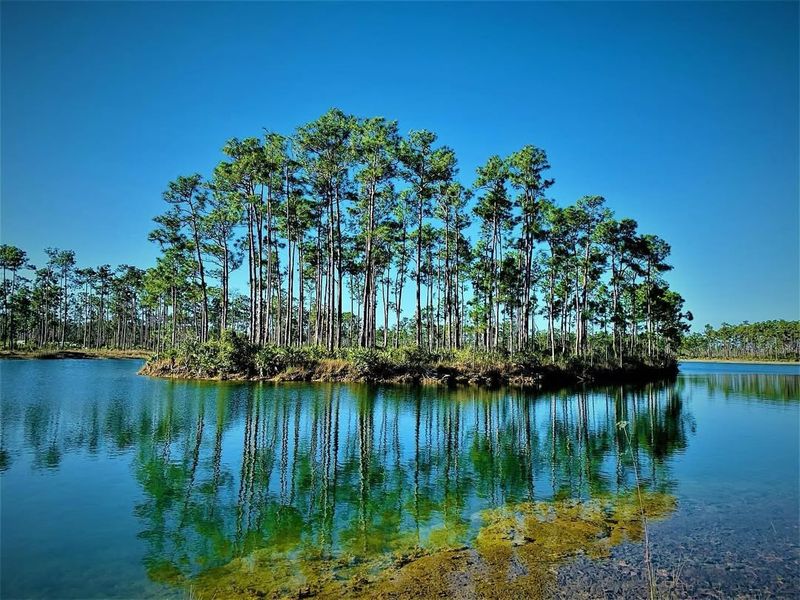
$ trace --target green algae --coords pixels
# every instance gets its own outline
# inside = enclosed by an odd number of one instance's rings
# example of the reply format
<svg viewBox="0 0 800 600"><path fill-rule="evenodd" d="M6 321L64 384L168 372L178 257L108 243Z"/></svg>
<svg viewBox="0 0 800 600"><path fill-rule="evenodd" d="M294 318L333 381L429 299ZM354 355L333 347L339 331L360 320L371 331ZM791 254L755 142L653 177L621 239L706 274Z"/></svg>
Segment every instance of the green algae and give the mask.
<svg viewBox="0 0 800 600"><path fill-rule="evenodd" d="M165 560L154 561L146 565L147 572L148 576L152 581L172 586L180 586L185 585L186 580L181 571L177 566L170 562Z"/></svg>
<svg viewBox="0 0 800 600"><path fill-rule="evenodd" d="M424 546L415 545L414 540L404 536L393 541L391 549L380 552L373 551L378 545L372 540L365 545L366 553L345 552L340 557L312 551L281 552L262 550L201 574L191 582L191 593L198 598L290 598L307 597L330 598L478 598L545 597L553 588L558 565L570 557L582 554L594 559L607 557L614 546L625 541L640 542L643 536L642 507L649 521L665 518L676 509L674 496L658 492L643 492L640 501L635 492L583 502L569 500L521 503L480 512L481 527L469 546L461 543L467 536L468 524L460 520L431 532Z"/></svg>

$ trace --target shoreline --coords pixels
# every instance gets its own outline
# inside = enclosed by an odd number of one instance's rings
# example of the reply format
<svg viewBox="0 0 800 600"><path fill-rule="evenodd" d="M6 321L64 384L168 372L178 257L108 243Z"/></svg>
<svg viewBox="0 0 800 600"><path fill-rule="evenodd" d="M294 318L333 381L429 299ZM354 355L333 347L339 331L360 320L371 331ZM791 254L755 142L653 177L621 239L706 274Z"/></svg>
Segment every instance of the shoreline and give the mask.
<svg viewBox="0 0 800 600"><path fill-rule="evenodd" d="M125 350L117 349L50 349L48 350L34 350L30 351L22 350L0 350L0 359L19 360L31 359L40 360L75 359L140 359L147 360L153 355L152 351L132 349Z"/></svg>
<svg viewBox="0 0 800 600"><path fill-rule="evenodd" d="M586 384L595 385L612 385L639 384L677 377L678 370L677 362L661 365L627 365L622 368L596 367L588 366L571 369L556 365L544 365L527 369L503 368L499 366L478 367L461 364L434 364L409 367L396 365L382 372L365 374L352 363L344 360L322 359L313 364L288 367L276 373L265 375L254 373L207 373L181 365L176 361L163 359L147 362L137 373L141 375L171 380L286 383L291 382L337 383L363 383L383 385L429 385L451 387L497 388L502 387L533 388L555 388Z"/></svg>
<svg viewBox="0 0 800 600"><path fill-rule="evenodd" d="M678 363L686 362L699 363L735 364L754 364L777 365L800 366L800 361L793 361L745 359L703 358L677 358Z"/></svg>

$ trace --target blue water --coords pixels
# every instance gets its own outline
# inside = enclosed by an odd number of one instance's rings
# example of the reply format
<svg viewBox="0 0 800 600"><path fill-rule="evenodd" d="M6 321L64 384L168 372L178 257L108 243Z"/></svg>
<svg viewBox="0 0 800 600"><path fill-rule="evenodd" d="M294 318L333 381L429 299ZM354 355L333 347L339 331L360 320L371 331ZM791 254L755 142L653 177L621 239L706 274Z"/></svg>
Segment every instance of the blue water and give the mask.
<svg viewBox="0 0 800 600"><path fill-rule="evenodd" d="M678 510L653 527L654 559L667 570L681 564L680 592L690 597L704 593L784 596L798 594L800 483L800 374L795 366L684 363L676 381L641 387L614 387L541 393L331 384L244 384L165 381L138 376L139 360L1 360L2 426L0 433L0 593L3 598L82 598L185 597L189 581L204 571L263 548L279 551L323 545L332 553L390 552L411 535L424 547L433 531L448 528L469 545L482 509L525 500L604 497L632 489L635 477L617 422L627 421L645 487L676 496ZM607 568L613 579L625 578L611 562L580 566L581 570Z"/></svg>

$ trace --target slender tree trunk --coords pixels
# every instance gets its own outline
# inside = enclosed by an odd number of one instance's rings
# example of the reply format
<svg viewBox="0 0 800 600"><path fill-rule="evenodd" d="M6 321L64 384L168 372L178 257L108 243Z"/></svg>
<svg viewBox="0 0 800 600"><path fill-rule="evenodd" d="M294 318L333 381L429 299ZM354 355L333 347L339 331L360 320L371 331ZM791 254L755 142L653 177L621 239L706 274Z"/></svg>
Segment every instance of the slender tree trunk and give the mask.
<svg viewBox="0 0 800 600"><path fill-rule="evenodd" d="M384 281L383 279L383 308L384 316L383 339L383 348L388 349L389 312L389 292L390 294L389 285L390 285L389 270L387 265Z"/></svg>
<svg viewBox="0 0 800 600"><path fill-rule="evenodd" d="M63 302L62 323L61 332L60 347L63 348L65 344L66 331L67 327L68 294L67 283L67 270L65 267L62 271L63 297Z"/></svg>
<svg viewBox="0 0 800 600"><path fill-rule="evenodd" d="M374 225L375 199L375 189L373 184L368 191L368 214L366 236L364 275L364 285L362 302L363 310L363 315L361 333L359 342L362 347L366 347L370 345L371 337L369 329L367 314L368 314L368 306L371 301L373 292L372 287L373 255L372 254L372 240Z"/></svg>
<svg viewBox="0 0 800 600"><path fill-rule="evenodd" d="M416 257L417 261L416 280L416 345L421 347L422 341L422 321L421 300L422 246L423 210L423 201L420 197L418 200L417 241Z"/></svg>
<svg viewBox="0 0 800 600"><path fill-rule="evenodd" d="M254 221L253 208L252 203L248 203L247 209L248 253L249 285L249 336L252 343L260 344L260 324L258 317L256 274L257 265L256 261L254 236L253 231Z"/></svg>
<svg viewBox="0 0 800 600"><path fill-rule="evenodd" d="M304 326L304 263L302 239L298 242L298 320L297 335L298 345L302 345L304 342L303 336Z"/></svg>
<svg viewBox="0 0 800 600"><path fill-rule="evenodd" d="M338 285L337 290L336 314L334 347L338 349L341 345L342 316L343 298L343 279L341 237L341 213L339 187L337 185L335 197L336 201L335 207L336 213L336 268Z"/></svg>

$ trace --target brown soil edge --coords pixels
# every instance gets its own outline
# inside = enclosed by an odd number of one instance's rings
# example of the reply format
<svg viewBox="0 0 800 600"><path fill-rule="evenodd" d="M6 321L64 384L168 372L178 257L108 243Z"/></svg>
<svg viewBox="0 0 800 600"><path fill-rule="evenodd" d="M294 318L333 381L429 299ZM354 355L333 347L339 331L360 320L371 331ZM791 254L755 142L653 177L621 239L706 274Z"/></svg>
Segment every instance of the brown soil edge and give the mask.
<svg viewBox="0 0 800 600"><path fill-rule="evenodd" d="M452 387L470 386L492 388L508 386L527 388L558 387L580 384L618 384L641 383L674 378L679 370L676 362L663 366L651 366L641 365L616 368L587 367L579 371L571 371L556 365L545 365L529 371L505 370L495 367L472 368L466 365L432 365L428 367L411 369L395 366L390 373L379 376L362 376L346 361L324 359L313 365L292 367L274 375L261 377L256 374L234 374L209 376L182 366L176 361L166 359L150 361L141 368L138 374L152 377L183 380L255 382L302 382L434 385Z"/></svg>

